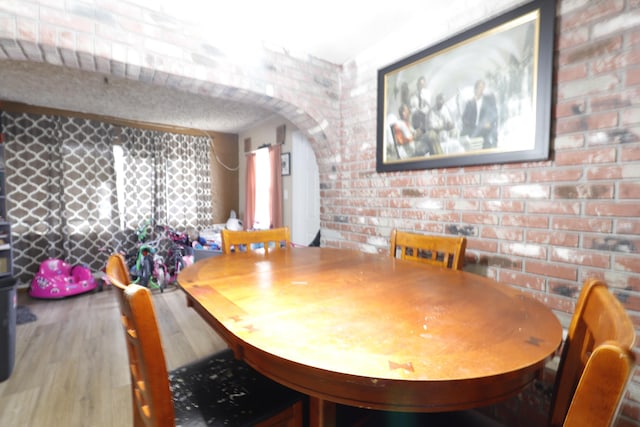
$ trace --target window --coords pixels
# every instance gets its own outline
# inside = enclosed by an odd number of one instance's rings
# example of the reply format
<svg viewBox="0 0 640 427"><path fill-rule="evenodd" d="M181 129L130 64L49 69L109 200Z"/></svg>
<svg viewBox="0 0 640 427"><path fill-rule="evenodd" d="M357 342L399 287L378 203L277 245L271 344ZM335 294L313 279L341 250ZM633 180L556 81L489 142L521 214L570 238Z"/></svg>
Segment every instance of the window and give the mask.
<svg viewBox="0 0 640 427"><path fill-rule="evenodd" d="M271 180L263 177L271 177L271 166L269 153L269 149L261 149L256 151L255 162L255 184L256 194L255 212L253 228L258 229L269 229L272 222L270 208L271 202Z"/></svg>

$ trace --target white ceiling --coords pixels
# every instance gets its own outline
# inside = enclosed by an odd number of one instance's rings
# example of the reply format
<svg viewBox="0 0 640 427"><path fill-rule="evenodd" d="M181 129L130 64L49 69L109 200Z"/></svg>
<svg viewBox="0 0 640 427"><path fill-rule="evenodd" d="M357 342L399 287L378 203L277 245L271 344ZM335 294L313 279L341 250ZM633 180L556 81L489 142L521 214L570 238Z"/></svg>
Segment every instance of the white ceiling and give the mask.
<svg viewBox="0 0 640 427"><path fill-rule="evenodd" d="M369 0L325 0L321 2L305 0L239 0L222 2L206 0L129 0L142 5L149 5L185 22L193 22L208 38L227 41L232 47L245 46L258 42L275 45L290 51L307 53L336 64L343 64L370 46L374 45L402 26L419 19L424 23L424 16L413 11L425 10L425 0L403 0L401 8L396 8L387 2L373 2ZM468 2L468 0L431 1L428 5L430 19L437 19L438 15L452 10L452 3Z"/></svg>
<svg viewBox="0 0 640 427"><path fill-rule="evenodd" d="M382 41L403 25L425 24L424 17L414 11L426 9L424 0L402 0L402 10L385 2L330 0L311 2L307 0L236 0L232 2L212 2L208 0L128 0L182 20L207 37L226 42L226 47L239 52L255 44L268 45L294 53L311 55L336 64L343 64L368 48ZM0 61L0 73L2 80L0 87L0 99L41 106L171 125L233 133L239 133L271 117L272 113L259 107L214 99L159 86L112 78L105 84L104 76L37 63L19 63ZM465 11L474 4L479 8L483 0L428 1L429 22L441 22Z"/></svg>

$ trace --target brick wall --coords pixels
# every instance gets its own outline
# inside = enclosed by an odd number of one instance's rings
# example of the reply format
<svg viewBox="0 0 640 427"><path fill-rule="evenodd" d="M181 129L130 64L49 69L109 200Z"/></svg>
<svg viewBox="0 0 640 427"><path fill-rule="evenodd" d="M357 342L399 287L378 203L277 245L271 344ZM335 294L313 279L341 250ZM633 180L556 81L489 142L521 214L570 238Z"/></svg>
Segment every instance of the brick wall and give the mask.
<svg viewBox="0 0 640 427"><path fill-rule="evenodd" d="M367 251L386 252L388 231L394 227L422 232L467 235L468 244L465 270L479 273L520 288L554 309L567 325L583 280L593 276L606 279L640 327L640 202L639 107L640 71L640 1L562 1L558 3L550 161L381 174L375 173L375 70L403 57L392 58L386 51L376 51L385 61L376 61L375 56L359 63L357 73L347 69L344 74L355 77L343 81L343 111L350 111L343 118L343 149L334 165L338 172L327 173L322 180L323 235L328 245ZM549 381L537 383L520 397L491 410L514 425L542 425L530 414L546 410L550 394ZM636 374L624 403L618 425L640 425L640 377ZM367 85L369 94L356 88ZM372 80L361 79L368 73Z"/></svg>
<svg viewBox="0 0 640 427"><path fill-rule="evenodd" d="M287 118L307 134L317 154L321 176L321 213L323 245L372 252L386 252L391 227L433 233L468 235L466 269L518 287L553 308L566 325L584 278L594 276L606 279L640 327L640 101L640 2L636 0L563 0L558 3L551 154L549 161L381 174L375 172L377 69L412 53L416 46L408 44L380 45L340 67L307 57L294 57L285 52L267 51L253 63L236 64L194 27L182 30L174 19L135 5L109 2L82 3L49 1L0 0L0 60L39 61L174 87L202 94L260 104ZM461 13L448 23L434 23L435 33L420 32L422 48L522 2L514 0L503 0ZM640 378L636 376L625 399L618 426L640 425ZM529 395L510 403L513 408L527 401L543 412L548 382L531 388Z"/></svg>

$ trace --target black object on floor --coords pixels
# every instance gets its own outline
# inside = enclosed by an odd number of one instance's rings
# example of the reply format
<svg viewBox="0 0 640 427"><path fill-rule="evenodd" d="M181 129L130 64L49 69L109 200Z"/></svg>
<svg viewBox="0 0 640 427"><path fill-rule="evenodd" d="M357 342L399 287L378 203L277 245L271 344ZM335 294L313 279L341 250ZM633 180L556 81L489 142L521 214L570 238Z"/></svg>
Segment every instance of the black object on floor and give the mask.
<svg viewBox="0 0 640 427"><path fill-rule="evenodd" d="M0 280L0 382L5 380L10 376L13 369L15 358L16 319L16 280L11 277L5 277Z"/></svg>
<svg viewBox="0 0 640 427"><path fill-rule="evenodd" d="M17 306L16 313L16 323L17 325L31 322L37 320L37 316L31 312L29 308L25 306Z"/></svg>

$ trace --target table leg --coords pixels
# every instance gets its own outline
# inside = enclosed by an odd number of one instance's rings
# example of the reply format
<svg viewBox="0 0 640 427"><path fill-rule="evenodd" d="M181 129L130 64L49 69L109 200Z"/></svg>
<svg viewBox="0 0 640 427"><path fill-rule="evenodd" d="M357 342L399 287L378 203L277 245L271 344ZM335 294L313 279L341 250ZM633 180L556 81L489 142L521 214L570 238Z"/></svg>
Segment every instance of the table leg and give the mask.
<svg viewBox="0 0 640 427"><path fill-rule="evenodd" d="M336 423L336 403L310 396L309 407L310 427L335 427Z"/></svg>

